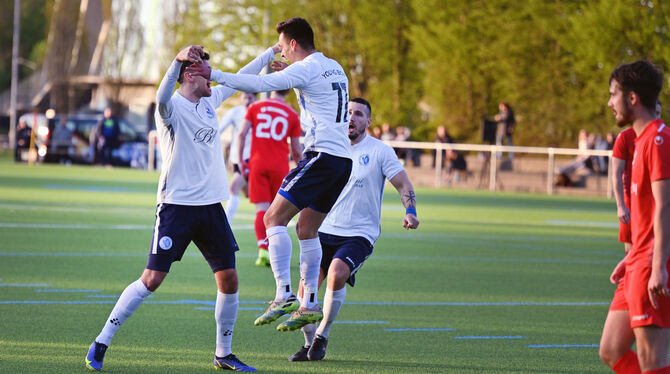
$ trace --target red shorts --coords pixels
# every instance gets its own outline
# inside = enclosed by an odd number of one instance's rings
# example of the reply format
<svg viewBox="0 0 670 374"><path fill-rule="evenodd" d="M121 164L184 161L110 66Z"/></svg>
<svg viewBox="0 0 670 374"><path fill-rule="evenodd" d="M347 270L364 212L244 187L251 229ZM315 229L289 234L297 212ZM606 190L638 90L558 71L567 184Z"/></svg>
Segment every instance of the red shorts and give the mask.
<svg viewBox="0 0 670 374"><path fill-rule="evenodd" d="M649 280L651 273L651 267L635 269L626 269L624 294L628 306L631 328L654 325L664 328L670 328L670 298L666 297L657 297L658 308L653 308L650 301L647 290Z"/></svg>
<svg viewBox="0 0 670 374"><path fill-rule="evenodd" d="M632 243L631 227L630 223L627 224L620 221L619 222L619 236L618 238L619 242L626 243Z"/></svg>
<svg viewBox="0 0 670 374"><path fill-rule="evenodd" d="M616 289L611 303L609 309L610 311L617 310L623 310L627 311L629 309L626 301L625 294L625 277L619 281Z"/></svg>
<svg viewBox="0 0 670 374"><path fill-rule="evenodd" d="M276 169L265 169L261 167L254 167L253 164L250 168L248 181L249 193L249 199L251 203L272 202L277 192L281 186L284 176L290 171L287 164L286 168Z"/></svg>

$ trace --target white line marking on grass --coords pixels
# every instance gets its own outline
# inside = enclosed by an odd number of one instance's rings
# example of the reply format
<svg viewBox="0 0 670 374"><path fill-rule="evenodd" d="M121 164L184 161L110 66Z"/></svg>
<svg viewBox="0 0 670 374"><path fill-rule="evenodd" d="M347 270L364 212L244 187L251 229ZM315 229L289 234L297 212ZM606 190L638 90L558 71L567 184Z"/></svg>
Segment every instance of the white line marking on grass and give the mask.
<svg viewBox="0 0 670 374"><path fill-rule="evenodd" d="M86 295L86 297L93 298L117 298L121 295L103 295L93 294L91 295ZM150 296L152 296L151 294Z"/></svg>
<svg viewBox="0 0 670 374"><path fill-rule="evenodd" d="M564 226L587 227L610 228L619 228L619 222L609 222L587 221L583 221L561 220L547 220L545 224L552 225Z"/></svg>
<svg viewBox="0 0 670 374"><path fill-rule="evenodd" d="M446 331L453 331L453 329L451 328L392 328L390 329L384 329L384 331L393 332L427 332Z"/></svg>
<svg viewBox="0 0 670 374"><path fill-rule="evenodd" d="M35 292L42 293L91 293L100 292L100 290L90 289L36 289Z"/></svg>
<svg viewBox="0 0 670 374"><path fill-rule="evenodd" d="M597 344L589 344L587 345L528 345L528 348L590 348L599 347L599 345Z"/></svg>
<svg viewBox="0 0 670 374"><path fill-rule="evenodd" d="M0 228L19 228L42 229L91 229L98 230L102 229L115 230L149 230L153 229L153 225L103 225L81 224L64 224L42 223L22 223L0 222ZM255 227L249 223L245 225L231 225L232 230L251 230Z"/></svg>
<svg viewBox="0 0 670 374"><path fill-rule="evenodd" d="M49 287L52 285L45 283L23 284L15 283L14 283L2 283L1 285L0 283L0 287Z"/></svg>
<svg viewBox="0 0 670 374"><path fill-rule="evenodd" d="M521 336L457 336L452 338L457 339L464 340L475 339L522 339L525 337Z"/></svg>

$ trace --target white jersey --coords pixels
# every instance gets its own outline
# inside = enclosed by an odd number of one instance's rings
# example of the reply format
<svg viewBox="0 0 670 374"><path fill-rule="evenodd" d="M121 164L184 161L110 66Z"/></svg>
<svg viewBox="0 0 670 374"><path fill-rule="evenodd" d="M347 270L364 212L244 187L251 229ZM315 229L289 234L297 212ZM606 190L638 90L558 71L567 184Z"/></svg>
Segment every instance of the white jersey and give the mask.
<svg viewBox="0 0 670 374"><path fill-rule="evenodd" d="M181 63L174 60L160 84L156 99L157 105L155 116L163 162L157 193L157 202L181 205L207 205L221 202L228 199L227 177L215 110L223 101L237 92L229 87L221 86L212 87L211 97L202 97L198 102L194 103L186 99L177 91L173 93L179 74ZM274 57L273 49L268 49L241 70L251 73L259 73Z"/></svg>
<svg viewBox="0 0 670 374"><path fill-rule="evenodd" d="M283 70L275 73L261 76L241 74L224 73L220 71L212 71L211 79L223 85L247 92L263 92L293 88L296 93L300 107L300 116L302 129L305 133L304 146L304 152L314 151L321 152L340 157L351 158L350 141L348 137L348 79L339 63L326 57L321 52L315 52L304 59L290 65Z"/></svg>
<svg viewBox="0 0 670 374"><path fill-rule="evenodd" d="M243 104L239 106L236 106L227 111L219 123L219 133L222 134L228 127L232 126L232 137L230 147L229 161L233 164L239 164L239 159L238 140L239 130L242 126L244 122L247 109ZM251 142L251 137L249 131L245 140L243 155L244 159L248 160L250 156Z"/></svg>
<svg viewBox="0 0 670 374"><path fill-rule="evenodd" d="M391 179L399 173L404 170L392 148L379 140L367 135L363 140L352 146L352 153L353 159L351 175L347 183L330 212L320 227L319 232L335 235L349 237L359 236L367 239L373 246L381 233L381 205L386 179Z"/></svg>

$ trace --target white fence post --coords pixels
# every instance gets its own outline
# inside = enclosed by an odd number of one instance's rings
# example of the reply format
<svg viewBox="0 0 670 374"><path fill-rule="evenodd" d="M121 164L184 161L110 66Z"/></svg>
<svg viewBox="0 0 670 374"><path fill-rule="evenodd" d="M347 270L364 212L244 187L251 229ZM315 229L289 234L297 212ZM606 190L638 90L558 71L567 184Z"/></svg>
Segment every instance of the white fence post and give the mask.
<svg viewBox="0 0 670 374"><path fill-rule="evenodd" d="M442 170L443 160L442 155L443 151L441 147L439 147L439 148L435 150L436 154L435 169L435 187L437 188L441 187L442 175Z"/></svg>
<svg viewBox="0 0 670 374"><path fill-rule="evenodd" d="M547 152L548 156L547 182L547 194L551 196L554 192L554 173L555 163L554 148L548 148Z"/></svg>
<svg viewBox="0 0 670 374"><path fill-rule="evenodd" d="M497 166L497 158L498 146L491 146L490 150L489 175L489 191L496 191Z"/></svg>

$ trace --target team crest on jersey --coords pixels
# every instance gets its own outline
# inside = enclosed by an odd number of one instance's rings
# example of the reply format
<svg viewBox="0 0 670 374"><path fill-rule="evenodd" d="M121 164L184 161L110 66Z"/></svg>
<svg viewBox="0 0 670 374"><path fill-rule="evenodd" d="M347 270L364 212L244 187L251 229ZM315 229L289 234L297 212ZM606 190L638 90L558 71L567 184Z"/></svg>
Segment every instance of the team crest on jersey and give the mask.
<svg viewBox="0 0 670 374"><path fill-rule="evenodd" d="M664 141L662 136L661 135L657 135L654 139L654 143L658 146L662 145Z"/></svg>
<svg viewBox="0 0 670 374"><path fill-rule="evenodd" d="M195 133L194 138L194 140L193 138L194 143L211 143L214 138L214 136L216 132L216 130L210 127L205 127L200 129Z"/></svg>
<svg viewBox="0 0 670 374"><path fill-rule="evenodd" d="M368 154L364 154L359 157L359 164L365 166L369 164L370 160L370 156Z"/></svg>
<svg viewBox="0 0 670 374"><path fill-rule="evenodd" d="M211 110L212 109L208 107L207 106L205 110L207 117L211 119L215 117L215 113Z"/></svg>
<svg viewBox="0 0 670 374"><path fill-rule="evenodd" d="M160 238L159 243L160 248L164 250L169 250L172 246L173 242L171 238L168 236L164 236Z"/></svg>

